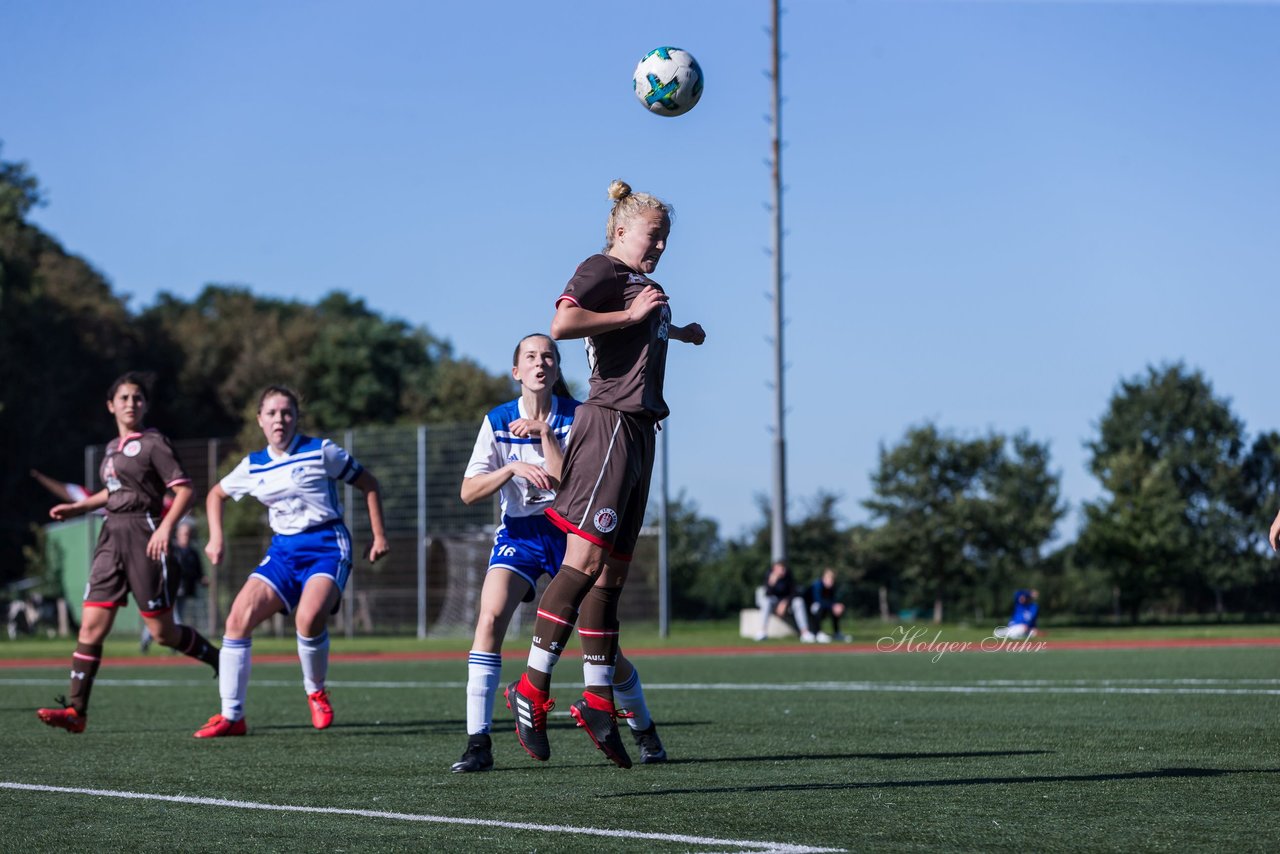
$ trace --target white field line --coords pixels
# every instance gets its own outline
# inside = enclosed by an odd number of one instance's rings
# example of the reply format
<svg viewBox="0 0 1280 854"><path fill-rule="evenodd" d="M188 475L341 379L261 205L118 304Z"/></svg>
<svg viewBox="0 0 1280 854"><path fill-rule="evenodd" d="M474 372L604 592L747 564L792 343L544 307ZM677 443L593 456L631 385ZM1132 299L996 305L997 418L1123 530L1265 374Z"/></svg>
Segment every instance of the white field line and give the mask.
<svg viewBox="0 0 1280 854"><path fill-rule="evenodd" d="M792 854L824 854L828 852L842 852L846 849L808 846L795 844L732 839L614 829L503 821L481 818L470 818L331 807L316 807L243 801L215 798L42 785L0 781L0 789L50 793L82 795L240 809L327 815L339 815L363 818L534 831L545 833L582 835L633 840L648 840L703 846L729 847L743 851L759 851Z"/></svg>
<svg viewBox="0 0 1280 854"><path fill-rule="evenodd" d="M1180 695L1197 694L1220 695L1280 695L1280 679L1253 679L1172 678L1164 679L986 680L952 683L919 681L817 681L790 683L645 683L645 690L700 691L740 691L744 690L786 692L812 691L866 693L1057 694L1157 694ZM330 680L327 687L344 689L463 689L463 681L390 681ZM210 680L98 678L95 686L157 687L213 687ZM51 678L0 678L0 686L63 686L67 680ZM261 679L252 681L258 687L299 687L300 680ZM567 690L581 685L570 681L561 683Z"/></svg>

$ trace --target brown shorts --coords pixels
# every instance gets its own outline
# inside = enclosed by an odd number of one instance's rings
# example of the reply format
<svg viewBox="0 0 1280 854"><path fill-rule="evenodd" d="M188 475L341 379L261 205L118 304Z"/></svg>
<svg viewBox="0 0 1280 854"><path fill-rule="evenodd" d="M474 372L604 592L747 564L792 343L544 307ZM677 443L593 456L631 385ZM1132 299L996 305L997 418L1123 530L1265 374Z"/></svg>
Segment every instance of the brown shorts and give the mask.
<svg viewBox="0 0 1280 854"><path fill-rule="evenodd" d="M127 594L131 592L141 615L149 617L159 616L172 608L180 581L179 572L169 572L166 558L155 562L146 555L146 548L156 526L149 513L135 514L114 514L108 517L100 535L93 557L83 604L92 607L121 607L127 603Z"/></svg>
<svg viewBox="0 0 1280 854"><path fill-rule="evenodd" d="M648 417L595 406L587 402L577 408L564 461L562 483L552 507L546 511L547 518L559 528L604 548L612 558L630 561L644 520L655 453L655 422Z"/></svg>

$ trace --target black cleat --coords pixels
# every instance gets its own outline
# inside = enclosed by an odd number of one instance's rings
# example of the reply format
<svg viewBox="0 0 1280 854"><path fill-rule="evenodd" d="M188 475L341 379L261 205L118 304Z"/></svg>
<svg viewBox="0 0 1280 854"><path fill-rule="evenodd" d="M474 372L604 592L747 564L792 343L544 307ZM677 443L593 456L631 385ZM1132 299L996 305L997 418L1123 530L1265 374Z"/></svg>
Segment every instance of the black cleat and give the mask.
<svg viewBox="0 0 1280 854"><path fill-rule="evenodd" d="M621 768L631 768L632 762L621 739L616 721L617 713L611 708L596 708L594 704L607 702L595 695L587 692L582 700L575 702L570 708L570 713L579 727L584 728L595 745L608 758Z"/></svg>
<svg viewBox="0 0 1280 854"><path fill-rule="evenodd" d="M667 759L667 754L661 740L656 731L656 724L651 722L650 726L643 730L632 729L631 734L640 751L640 764L650 764L665 763Z"/></svg>
<svg viewBox="0 0 1280 854"><path fill-rule="evenodd" d="M454 763L450 770L455 773L480 772L491 770L493 766L491 735L485 733L470 735L466 749L460 760Z"/></svg>
<svg viewBox="0 0 1280 854"><path fill-rule="evenodd" d="M554 708L555 701L543 692L537 692L529 682L525 674L519 680L510 684L504 692L508 708L512 710L515 718L516 730L520 743L532 758L542 761L548 760L550 756L550 748L547 736L546 714Z"/></svg>

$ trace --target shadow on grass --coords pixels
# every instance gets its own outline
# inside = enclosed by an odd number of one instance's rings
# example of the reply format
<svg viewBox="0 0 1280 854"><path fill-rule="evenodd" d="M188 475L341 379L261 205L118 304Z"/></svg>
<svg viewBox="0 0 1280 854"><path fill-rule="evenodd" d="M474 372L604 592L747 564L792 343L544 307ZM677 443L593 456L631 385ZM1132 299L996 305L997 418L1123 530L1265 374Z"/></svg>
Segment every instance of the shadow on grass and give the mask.
<svg viewBox="0 0 1280 854"><path fill-rule="evenodd" d="M1146 771L1083 775L1048 775L1009 777L983 777L928 780L835 783L787 784L674 789L627 793L600 794L597 798L617 798L673 795L720 794L764 792L899 789L999 784L1058 783L1080 783L1164 779L1209 778L1241 774L1280 773L1280 768L1237 769L1181 768L1165 768Z"/></svg>
<svg viewBox="0 0 1280 854"><path fill-rule="evenodd" d="M682 764L699 765L721 763L751 763L820 760L875 759L882 760L975 758L1007 756L1021 756L1045 754L1055 752L1047 750L1009 750L998 751L935 752L931 753L908 752L876 753L815 753L742 756L738 757L694 758L675 759L667 761L669 765Z"/></svg>
<svg viewBox="0 0 1280 854"><path fill-rule="evenodd" d="M352 735L370 733L381 735L394 734L455 734L466 731L466 719L438 719L434 720L403 720L334 722L327 731ZM252 724L253 730L285 732L314 730L310 723L278 723L274 724ZM579 728L571 721L548 723L548 732L573 732ZM683 721L670 724L662 724L663 731L671 728L706 725L711 722L693 721ZM514 721L498 719L494 723L493 731L499 733L514 729ZM743 760L732 759L697 760L701 762L734 761L753 761L743 757Z"/></svg>

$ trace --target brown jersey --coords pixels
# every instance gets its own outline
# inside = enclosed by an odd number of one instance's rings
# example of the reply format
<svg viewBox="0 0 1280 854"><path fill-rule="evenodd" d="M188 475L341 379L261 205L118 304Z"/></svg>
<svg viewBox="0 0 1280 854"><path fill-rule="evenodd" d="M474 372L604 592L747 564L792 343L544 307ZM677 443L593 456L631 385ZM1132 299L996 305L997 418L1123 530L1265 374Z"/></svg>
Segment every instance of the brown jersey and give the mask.
<svg viewBox="0 0 1280 854"><path fill-rule="evenodd" d="M108 518L114 514L150 513L153 519L158 520L162 516L164 494L173 486L191 483L169 440L153 428L141 432L114 439L107 444L104 458L100 468L100 476L109 492L107 506Z"/></svg>
<svg viewBox="0 0 1280 854"><path fill-rule="evenodd" d="M638 324L588 337L586 343L591 374L588 403L622 412L643 414L656 420L664 418L670 413L662 395L671 315L668 305L662 304ZM596 254L582 262L556 302L568 300L576 306L595 312L624 311L644 288L651 285L662 291L660 285L610 255Z"/></svg>

